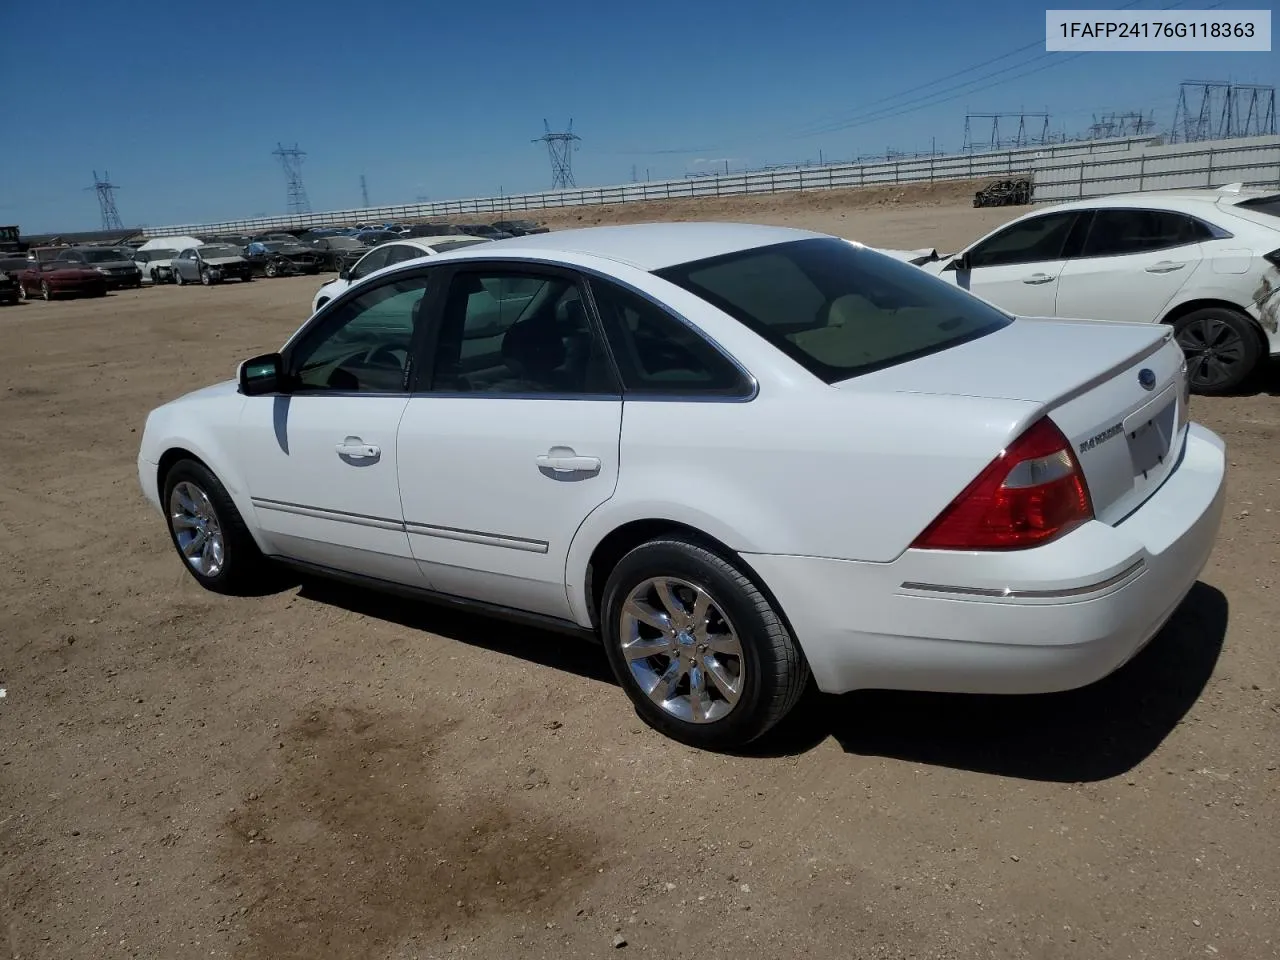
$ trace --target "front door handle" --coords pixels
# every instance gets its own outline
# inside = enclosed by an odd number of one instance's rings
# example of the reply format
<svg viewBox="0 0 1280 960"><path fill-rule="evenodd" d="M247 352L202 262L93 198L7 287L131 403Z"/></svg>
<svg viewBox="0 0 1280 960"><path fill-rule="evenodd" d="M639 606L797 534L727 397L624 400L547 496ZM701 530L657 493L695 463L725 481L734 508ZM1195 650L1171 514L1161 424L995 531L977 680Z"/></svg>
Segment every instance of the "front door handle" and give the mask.
<svg viewBox="0 0 1280 960"><path fill-rule="evenodd" d="M1053 276L1042 273L1036 273L1022 280L1025 284L1036 285L1051 282L1055 279Z"/></svg>
<svg viewBox="0 0 1280 960"><path fill-rule="evenodd" d="M540 469L549 470L559 473L598 472L602 466L599 458L592 457L578 456L571 452L567 454L551 454L541 455L536 458L536 463Z"/></svg>
<svg viewBox="0 0 1280 960"><path fill-rule="evenodd" d="M1161 261L1145 268L1145 272L1161 274L1173 272L1184 268L1186 264L1172 261Z"/></svg>
<svg viewBox="0 0 1280 960"><path fill-rule="evenodd" d="M375 459L380 456L380 450L378 446L364 443L359 437L350 436L335 446L336 453L341 457L354 460Z"/></svg>

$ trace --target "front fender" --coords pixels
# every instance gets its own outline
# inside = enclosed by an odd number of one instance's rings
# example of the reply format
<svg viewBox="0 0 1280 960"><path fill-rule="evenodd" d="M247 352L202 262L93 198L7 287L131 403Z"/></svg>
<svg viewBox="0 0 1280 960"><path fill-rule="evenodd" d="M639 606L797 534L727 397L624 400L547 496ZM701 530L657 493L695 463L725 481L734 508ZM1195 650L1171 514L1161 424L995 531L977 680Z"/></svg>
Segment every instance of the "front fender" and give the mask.
<svg viewBox="0 0 1280 960"><path fill-rule="evenodd" d="M228 493L260 548L264 546L257 533L256 516L249 493L246 479L235 458L236 432L245 400L242 395L209 397L207 401L200 396L207 391L199 392L154 410L147 420L138 458L151 468L162 497L163 478L159 476L160 461L173 450L185 450L203 463L216 476ZM207 392L225 393L226 384Z"/></svg>

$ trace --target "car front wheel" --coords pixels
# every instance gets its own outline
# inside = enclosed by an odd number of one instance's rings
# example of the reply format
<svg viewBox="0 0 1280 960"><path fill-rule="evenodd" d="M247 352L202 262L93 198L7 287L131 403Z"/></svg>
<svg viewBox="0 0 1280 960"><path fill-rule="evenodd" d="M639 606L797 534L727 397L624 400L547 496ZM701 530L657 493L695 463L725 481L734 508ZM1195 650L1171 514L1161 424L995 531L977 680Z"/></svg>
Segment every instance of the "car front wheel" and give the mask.
<svg viewBox="0 0 1280 960"><path fill-rule="evenodd" d="M253 539L232 499L215 475L197 460L186 459L176 462L163 479L163 493L166 519L172 541L187 570L202 587L214 592L233 595L244 594L260 587L270 568Z"/></svg>
<svg viewBox="0 0 1280 960"><path fill-rule="evenodd" d="M670 738L701 748L729 749L745 745L773 728L798 703L809 678L808 666L788 627L765 595L737 566L707 546L691 540L673 538L646 542L623 557L611 573L605 588L601 616L603 638L612 670L643 720Z"/></svg>
<svg viewBox="0 0 1280 960"><path fill-rule="evenodd" d="M1178 319L1174 325L1176 338L1186 357L1191 390L1201 395L1222 395L1236 390L1253 374L1262 356L1263 345L1260 333L1248 316L1224 307L1209 307L1193 311Z"/></svg>

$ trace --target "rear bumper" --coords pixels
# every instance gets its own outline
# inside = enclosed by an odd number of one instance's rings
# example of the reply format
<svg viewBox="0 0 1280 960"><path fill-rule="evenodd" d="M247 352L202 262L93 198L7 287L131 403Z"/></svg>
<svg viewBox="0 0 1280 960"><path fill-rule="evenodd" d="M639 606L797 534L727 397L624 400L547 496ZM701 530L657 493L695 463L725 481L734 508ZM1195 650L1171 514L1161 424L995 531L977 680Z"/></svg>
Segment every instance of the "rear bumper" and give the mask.
<svg viewBox="0 0 1280 960"><path fill-rule="evenodd" d="M1155 636L1194 585L1213 548L1226 500L1224 443L1204 426L1191 424L1181 461L1156 493L1114 528L1095 521L1046 546L1008 553L957 553L909 550L892 563L883 564L790 556L750 555L746 557L778 599L808 659L820 689L833 693L869 688L1000 694L1052 692L1088 685L1119 668Z"/></svg>

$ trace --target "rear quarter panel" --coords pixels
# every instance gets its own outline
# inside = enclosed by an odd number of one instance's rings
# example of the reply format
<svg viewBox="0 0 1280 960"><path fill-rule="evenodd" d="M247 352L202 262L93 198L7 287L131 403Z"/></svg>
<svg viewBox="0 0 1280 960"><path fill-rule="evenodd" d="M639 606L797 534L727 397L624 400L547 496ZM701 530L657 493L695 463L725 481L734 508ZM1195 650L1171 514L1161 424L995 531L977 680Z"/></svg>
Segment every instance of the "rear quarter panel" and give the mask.
<svg viewBox="0 0 1280 960"><path fill-rule="evenodd" d="M911 394L851 393L819 384L809 391L762 393L747 403L625 400L620 451L620 478L614 497L589 516L576 535L568 557L566 575L574 608L581 608L587 566L593 549L612 531L631 521L661 519L688 525L718 539L736 552L811 556L881 562L892 561L987 464L1039 408L1025 401Z"/></svg>

